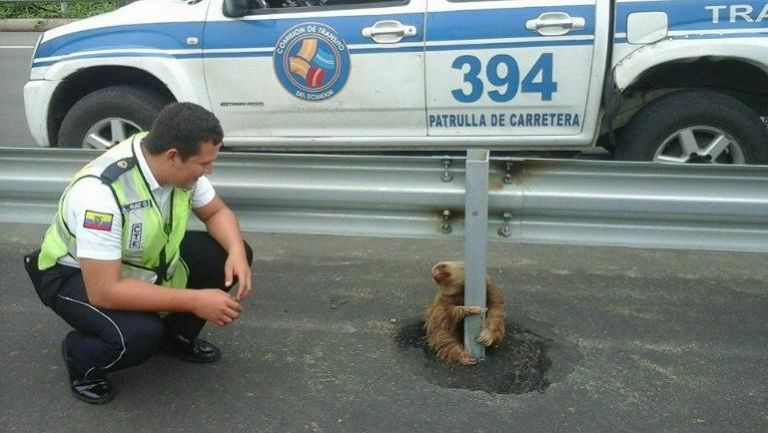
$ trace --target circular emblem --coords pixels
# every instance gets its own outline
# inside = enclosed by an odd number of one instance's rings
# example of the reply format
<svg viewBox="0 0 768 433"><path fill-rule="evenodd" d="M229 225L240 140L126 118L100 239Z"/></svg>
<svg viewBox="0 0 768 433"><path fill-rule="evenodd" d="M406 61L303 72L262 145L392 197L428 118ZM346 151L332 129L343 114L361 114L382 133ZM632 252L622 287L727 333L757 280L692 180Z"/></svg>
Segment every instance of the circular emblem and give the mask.
<svg viewBox="0 0 768 433"><path fill-rule="evenodd" d="M116 165L120 168L125 169L128 165L128 163L126 161L122 160L120 161L118 161Z"/></svg>
<svg viewBox="0 0 768 433"><path fill-rule="evenodd" d="M273 60L276 73L279 80L285 89L298 98L309 101L321 101L336 95L345 85L349 75L350 67L350 59L347 47L345 43L334 29L323 24L315 23L303 23L290 28L279 38L275 47Z"/></svg>

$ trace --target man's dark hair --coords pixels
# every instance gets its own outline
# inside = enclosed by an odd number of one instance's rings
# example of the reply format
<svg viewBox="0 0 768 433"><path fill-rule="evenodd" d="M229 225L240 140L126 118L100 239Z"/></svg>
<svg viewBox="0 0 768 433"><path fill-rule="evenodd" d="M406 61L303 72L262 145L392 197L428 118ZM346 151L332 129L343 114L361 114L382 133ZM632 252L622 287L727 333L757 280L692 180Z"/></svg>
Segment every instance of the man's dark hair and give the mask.
<svg viewBox="0 0 768 433"><path fill-rule="evenodd" d="M150 154L156 155L173 148L177 149L182 160L183 161L198 153L200 143L204 141L211 141L215 144L221 143L224 135L219 121L214 114L199 105L188 102L175 102L166 106L161 110L150 131L143 141L144 146Z"/></svg>

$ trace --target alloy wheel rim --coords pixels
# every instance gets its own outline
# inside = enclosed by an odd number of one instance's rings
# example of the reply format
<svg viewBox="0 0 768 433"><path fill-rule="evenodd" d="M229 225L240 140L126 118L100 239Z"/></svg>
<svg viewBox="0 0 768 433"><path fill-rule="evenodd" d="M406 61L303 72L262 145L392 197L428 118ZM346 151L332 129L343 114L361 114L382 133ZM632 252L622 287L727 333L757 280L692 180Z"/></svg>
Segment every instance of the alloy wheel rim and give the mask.
<svg viewBox="0 0 768 433"><path fill-rule="evenodd" d="M742 149L735 138L721 129L709 126L695 125L678 130L665 139L654 154L653 161L657 162L674 163L727 164L746 164L746 160Z"/></svg>
<svg viewBox="0 0 768 433"><path fill-rule="evenodd" d="M142 131L141 127L130 120L118 117L110 117L101 120L96 123L87 131L83 140L82 147L85 148L102 150L107 149L113 145L122 141L136 133Z"/></svg>

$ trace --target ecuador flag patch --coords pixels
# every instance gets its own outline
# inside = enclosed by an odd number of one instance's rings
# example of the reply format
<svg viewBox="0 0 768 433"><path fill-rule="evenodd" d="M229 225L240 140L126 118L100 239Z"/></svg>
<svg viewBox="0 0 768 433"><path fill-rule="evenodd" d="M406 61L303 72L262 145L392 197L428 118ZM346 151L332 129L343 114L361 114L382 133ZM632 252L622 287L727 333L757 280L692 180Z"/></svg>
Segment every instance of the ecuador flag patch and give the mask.
<svg viewBox="0 0 768 433"><path fill-rule="evenodd" d="M112 224L113 220L113 214L108 213L104 213L88 210L86 210L85 215L83 227L90 229L105 231L111 231Z"/></svg>

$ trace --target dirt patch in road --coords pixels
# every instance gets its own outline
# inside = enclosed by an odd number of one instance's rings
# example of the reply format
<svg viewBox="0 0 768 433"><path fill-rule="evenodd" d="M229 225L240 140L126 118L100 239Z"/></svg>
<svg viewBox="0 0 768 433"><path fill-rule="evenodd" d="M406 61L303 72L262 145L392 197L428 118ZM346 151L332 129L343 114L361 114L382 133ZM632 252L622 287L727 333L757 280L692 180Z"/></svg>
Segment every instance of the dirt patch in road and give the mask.
<svg viewBox="0 0 768 433"><path fill-rule="evenodd" d="M548 353L554 341L508 321L506 325L506 335L503 341L497 346L486 348L486 359L474 366L461 366L447 363L437 359L426 343L422 318L401 320L396 336L396 340L402 359L413 373L423 377L429 382L440 386L472 390L480 390L496 394L523 394L535 391L544 392L551 383L548 373L553 364Z"/></svg>

